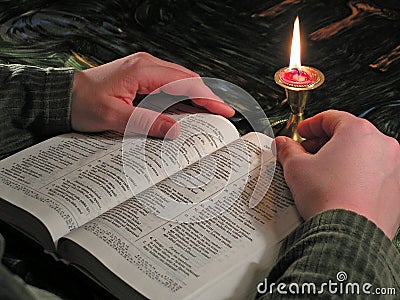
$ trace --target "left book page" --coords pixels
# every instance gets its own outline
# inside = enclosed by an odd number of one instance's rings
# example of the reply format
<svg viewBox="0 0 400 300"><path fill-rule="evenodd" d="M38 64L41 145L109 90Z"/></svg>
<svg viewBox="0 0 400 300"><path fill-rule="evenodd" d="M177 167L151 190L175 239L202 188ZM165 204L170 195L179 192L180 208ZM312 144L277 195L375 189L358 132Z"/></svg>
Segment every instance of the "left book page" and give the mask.
<svg viewBox="0 0 400 300"><path fill-rule="evenodd" d="M174 116L180 121L182 135L177 141L169 141L180 146L185 154L177 159L168 159L168 157L158 157L158 153L167 142L157 139L147 139L142 136L129 136L130 148L124 153L126 160L135 161L134 144L146 143L146 166L146 170L137 168L137 175L128 183L125 175L122 157L123 139L121 135L110 132L99 134L81 134L73 133L55 137L20 152L0 162L0 218L6 222L17 227L41 244L46 249L54 251L59 238L133 196L131 189L132 183L139 188L134 190L135 194L168 176L162 169L166 166L162 160L174 161L181 168L198 160L200 156L210 153L237 138L238 134L232 124L222 117L208 114ZM198 132L207 132L212 136L220 137L220 139L211 139L206 135L199 135ZM148 170L153 170L155 174L150 174L151 180L148 180ZM181 138L191 142L181 143Z"/></svg>

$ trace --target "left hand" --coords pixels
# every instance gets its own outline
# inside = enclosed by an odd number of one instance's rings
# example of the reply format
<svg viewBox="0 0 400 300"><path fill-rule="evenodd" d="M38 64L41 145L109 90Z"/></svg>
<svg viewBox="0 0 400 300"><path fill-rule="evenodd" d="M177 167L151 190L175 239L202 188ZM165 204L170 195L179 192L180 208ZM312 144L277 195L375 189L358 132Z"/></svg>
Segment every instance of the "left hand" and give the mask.
<svg viewBox="0 0 400 300"><path fill-rule="evenodd" d="M184 95L190 97L200 95L205 95L205 97L192 99L193 104L204 108L213 113L219 114L226 117L234 116L234 110L220 99L204 84L199 75L181 66L157 58L147 53L136 53L131 55L94 68L75 73L74 77L71 114L71 124L73 129L79 131L92 132L110 130L124 132L127 123L134 110L138 110L130 124L134 132L142 134L148 134L155 137L164 137L168 133L168 138L176 138L179 134L179 128L175 120L163 114L143 108L133 106L132 102L137 94L149 94L159 89L173 95ZM188 78L194 78L187 83L163 90L163 86L174 81Z"/></svg>

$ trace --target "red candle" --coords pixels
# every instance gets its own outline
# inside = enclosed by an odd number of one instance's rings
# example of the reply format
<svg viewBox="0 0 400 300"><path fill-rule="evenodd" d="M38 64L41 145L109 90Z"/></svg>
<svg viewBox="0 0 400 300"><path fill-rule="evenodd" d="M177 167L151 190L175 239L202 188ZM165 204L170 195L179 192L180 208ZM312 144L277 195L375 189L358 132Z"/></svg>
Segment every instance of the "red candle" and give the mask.
<svg viewBox="0 0 400 300"><path fill-rule="evenodd" d="M296 69L288 69L288 70L281 73L280 76L282 80L286 83L290 85L302 85L300 86L313 84L315 82L308 72L305 71L301 69L300 70Z"/></svg>

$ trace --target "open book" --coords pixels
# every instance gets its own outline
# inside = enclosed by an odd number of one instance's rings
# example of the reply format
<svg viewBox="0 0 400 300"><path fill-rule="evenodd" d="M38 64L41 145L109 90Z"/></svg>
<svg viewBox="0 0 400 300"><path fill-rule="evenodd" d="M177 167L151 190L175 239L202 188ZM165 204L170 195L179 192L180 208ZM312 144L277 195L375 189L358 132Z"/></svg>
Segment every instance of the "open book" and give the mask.
<svg viewBox="0 0 400 300"><path fill-rule="evenodd" d="M283 177L282 170L278 165L267 194L267 174L272 172L268 166L276 164L271 149L271 137L253 132L240 137L233 125L223 117L207 114L174 116L180 121L181 135L176 141L165 141L133 135L125 137L109 132L97 135L72 133L55 137L0 161L0 218L22 231L58 257L82 270L117 297L124 299L247 299L255 295L257 283L262 281L273 264L282 239L301 222ZM139 152L144 153L144 159L140 158Z"/></svg>

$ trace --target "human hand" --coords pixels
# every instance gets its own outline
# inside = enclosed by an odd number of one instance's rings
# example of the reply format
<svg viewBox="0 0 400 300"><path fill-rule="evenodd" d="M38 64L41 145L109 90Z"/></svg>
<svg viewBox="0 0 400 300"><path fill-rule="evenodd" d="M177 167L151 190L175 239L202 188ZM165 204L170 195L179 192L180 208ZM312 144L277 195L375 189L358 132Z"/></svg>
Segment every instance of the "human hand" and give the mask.
<svg viewBox="0 0 400 300"><path fill-rule="evenodd" d="M168 133L168 138L176 138L179 134L179 127L175 125L177 121L167 116L144 108L131 106L136 94L148 94L160 90L169 94L191 96L205 95L205 97L192 99L193 104L204 108L211 112L227 117L233 116L234 110L217 97L202 81L199 75L183 67L157 58L147 53L136 53L131 55L94 68L75 73L74 77L71 113L71 124L73 129L79 131L92 132L108 130L115 130L123 133L131 115L135 109L135 118L130 121L131 131L156 137L163 137ZM163 90L162 86L174 81L188 78L193 78L188 82ZM209 99L217 99L213 101Z"/></svg>
<svg viewBox="0 0 400 300"><path fill-rule="evenodd" d="M277 158L283 167L285 178L294 198L297 207L302 217L306 220L324 211L332 209L346 209L357 213L366 217L373 222L392 240L400 224L400 147L398 141L381 133L369 122L344 112L330 110L319 114L300 123L298 127L299 134L307 139L301 144L286 137L277 137L275 141L277 149Z"/></svg>

